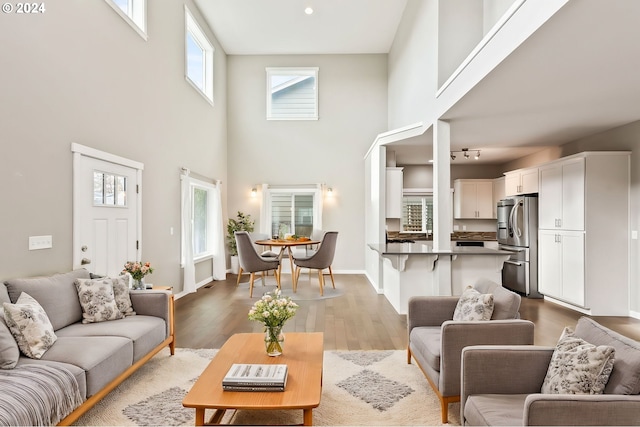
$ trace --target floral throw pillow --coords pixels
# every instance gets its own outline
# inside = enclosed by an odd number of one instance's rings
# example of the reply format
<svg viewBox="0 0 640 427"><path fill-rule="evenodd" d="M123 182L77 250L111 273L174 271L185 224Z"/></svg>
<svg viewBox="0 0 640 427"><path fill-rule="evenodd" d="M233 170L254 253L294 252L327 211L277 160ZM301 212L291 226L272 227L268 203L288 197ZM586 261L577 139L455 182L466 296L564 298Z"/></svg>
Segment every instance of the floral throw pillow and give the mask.
<svg viewBox="0 0 640 427"><path fill-rule="evenodd" d="M486 321L490 320L493 312L494 306L493 294L482 294L469 285L459 299L454 312L453 321Z"/></svg>
<svg viewBox="0 0 640 427"><path fill-rule="evenodd" d="M40 359L49 348L54 344L57 339L52 325L46 313L40 304L32 297L26 293L22 292L15 304L3 302L5 320L21 351L28 357L36 359Z"/></svg>
<svg viewBox="0 0 640 427"><path fill-rule="evenodd" d="M102 278L100 279L76 279L75 283L78 293L79 300L83 311L83 318L82 323L92 323L120 319L125 315L119 310L115 300L113 285L113 280L110 278Z"/></svg>
<svg viewBox="0 0 640 427"><path fill-rule="evenodd" d="M545 378L540 393L547 394L602 394L613 369L615 349L609 346L596 346L574 336L571 328L565 328L556 346Z"/></svg>
<svg viewBox="0 0 640 427"><path fill-rule="evenodd" d="M120 312L125 316L131 316L136 314L132 307L132 303L130 297L129 291L128 276L118 276L117 278L113 278L112 282L116 304Z"/></svg>

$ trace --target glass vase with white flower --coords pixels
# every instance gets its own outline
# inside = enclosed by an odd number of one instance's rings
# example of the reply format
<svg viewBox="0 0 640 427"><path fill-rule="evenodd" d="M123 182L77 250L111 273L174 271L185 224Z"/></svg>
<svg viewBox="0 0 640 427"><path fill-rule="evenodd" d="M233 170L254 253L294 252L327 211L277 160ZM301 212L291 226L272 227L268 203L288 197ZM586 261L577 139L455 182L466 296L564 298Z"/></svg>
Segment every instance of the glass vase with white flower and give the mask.
<svg viewBox="0 0 640 427"><path fill-rule="evenodd" d="M298 305L288 297L282 295L280 289L273 292L268 292L259 300L255 303L249 312L248 316L249 320L262 322L265 328L265 345L268 356L277 356L283 353L284 337L282 329L286 321L295 315Z"/></svg>

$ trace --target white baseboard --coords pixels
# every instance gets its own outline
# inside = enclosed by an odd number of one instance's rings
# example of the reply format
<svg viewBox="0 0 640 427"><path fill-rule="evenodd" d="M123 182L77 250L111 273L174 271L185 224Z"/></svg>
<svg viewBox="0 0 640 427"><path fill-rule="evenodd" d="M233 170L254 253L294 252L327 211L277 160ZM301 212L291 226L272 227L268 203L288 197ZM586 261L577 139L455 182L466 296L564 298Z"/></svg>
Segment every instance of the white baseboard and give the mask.
<svg viewBox="0 0 640 427"><path fill-rule="evenodd" d="M545 295L544 298L545 301L548 301L573 310L590 316L591 314L591 310L589 309L585 309L556 299Z"/></svg>
<svg viewBox="0 0 640 427"><path fill-rule="evenodd" d="M633 318L640 319L640 312L635 311L631 310L630 309L629 316Z"/></svg>
<svg viewBox="0 0 640 427"><path fill-rule="evenodd" d="M213 281L213 277L211 276L201 281L196 284L196 290L207 284L208 284ZM174 295L174 299L179 299L189 293L183 291L179 293Z"/></svg>

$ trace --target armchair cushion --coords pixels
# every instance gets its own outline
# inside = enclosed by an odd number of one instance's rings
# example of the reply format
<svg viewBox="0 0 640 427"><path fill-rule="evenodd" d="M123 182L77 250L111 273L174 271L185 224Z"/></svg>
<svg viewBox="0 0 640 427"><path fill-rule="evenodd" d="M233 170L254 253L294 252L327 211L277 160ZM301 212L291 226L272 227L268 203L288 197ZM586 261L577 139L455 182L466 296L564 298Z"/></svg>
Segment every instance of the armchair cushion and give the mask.
<svg viewBox="0 0 640 427"><path fill-rule="evenodd" d="M441 326L435 327L419 327L412 329L410 337L410 341L414 346L412 352L421 356L424 361L434 370L439 373L440 369L441 345Z"/></svg>
<svg viewBox="0 0 640 427"><path fill-rule="evenodd" d="M604 391L605 394L618 394L635 395L640 394L640 343L609 329L586 317L581 317L577 323L574 334L588 342L597 345L606 345L615 348L615 362L608 382Z"/></svg>
<svg viewBox="0 0 640 427"><path fill-rule="evenodd" d="M469 285L459 299L454 311L453 320L456 321L486 321L490 320L494 309L494 303L493 294L482 294Z"/></svg>
<svg viewBox="0 0 640 427"><path fill-rule="evenodd" d="M615 348L608 346L596 346L574 336L573 331L569 328L565 328L553 354L550 364L541 389L541 393L554 394L602 394L614 365Z"/></svg>

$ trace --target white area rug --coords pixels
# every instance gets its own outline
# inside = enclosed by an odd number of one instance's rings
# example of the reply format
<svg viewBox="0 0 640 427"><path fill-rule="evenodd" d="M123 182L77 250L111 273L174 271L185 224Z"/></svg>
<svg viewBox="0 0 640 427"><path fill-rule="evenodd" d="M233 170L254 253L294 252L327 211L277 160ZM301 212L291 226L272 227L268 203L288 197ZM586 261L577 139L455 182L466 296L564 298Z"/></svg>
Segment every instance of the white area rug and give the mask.
<svg viewBox="0 0 640 427"><path fill-rule="evenodd" d="M406 351L325 351L324 356L323 394L320 406L313 411L314 424L330 426L344 425L357 426L383 425L392 426L441 425L439 403L417 366L406 364ZM167 349L157 355L80 419L75 425L136 425L140 426L161 425L174 426L193 425L195 411L181 406L182 399L197 377L204 369L217 350L201 350L177 349L175 356L171 357ZM298 424L302 422L302 410L286 411L247 411L229 412L225 417L225 421L235 424ZM451 404L449 413L450 425L459 425L459 404Z"/></svg>

